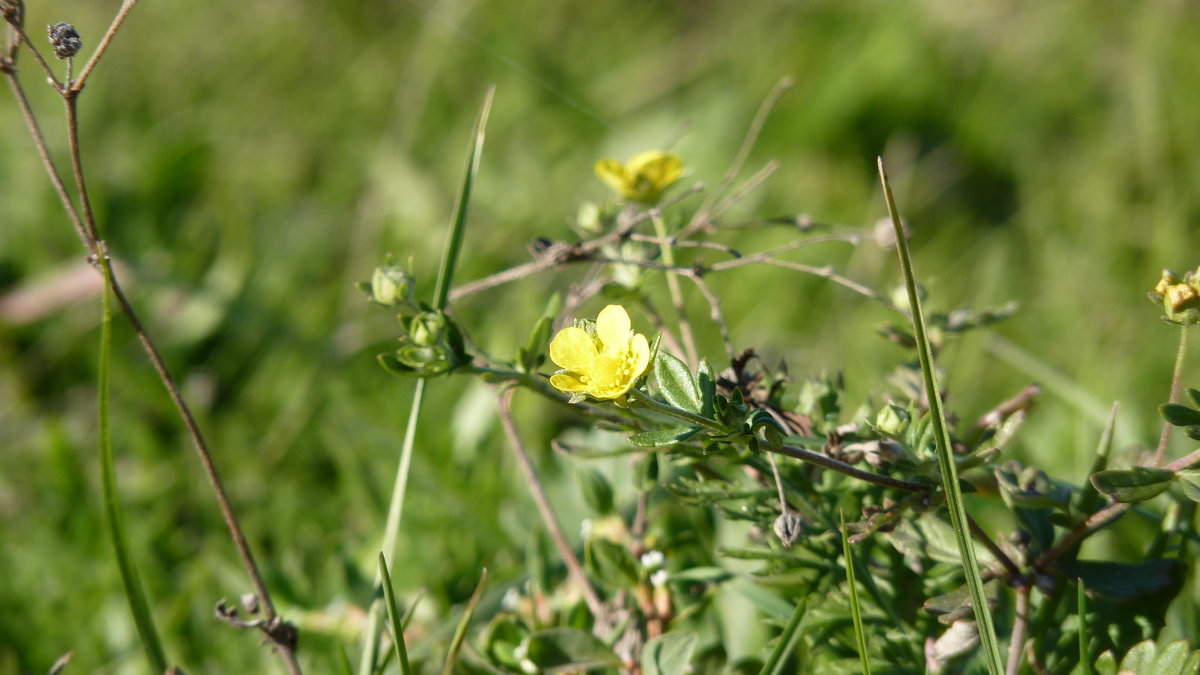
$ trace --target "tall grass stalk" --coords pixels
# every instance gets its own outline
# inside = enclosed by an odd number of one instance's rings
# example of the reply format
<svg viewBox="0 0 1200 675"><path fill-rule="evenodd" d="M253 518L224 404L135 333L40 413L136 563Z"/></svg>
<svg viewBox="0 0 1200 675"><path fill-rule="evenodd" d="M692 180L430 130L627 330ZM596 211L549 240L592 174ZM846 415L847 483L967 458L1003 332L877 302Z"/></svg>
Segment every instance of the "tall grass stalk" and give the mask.
<svg viewBox="0 0 1200 675"><path fill-rule="evenodd" d="M801 637L800 628L804 618L807 604L806 600L801 599L767 659L760 671L760 675L781 675L785 672L783 669L787 662L787 657L794 649ZM803 671L803 663L799 670Z"/></svg>
<svg viewBox="0 0 1200 675"><path fill-rule="evenodd" d="M957 469L951 447L949 430L942 404L940 385L938 381L907 241L881 157L877 164L888 211L892 222L909 301L911 315L936 443L945 499L973 606L985 659L990 673L998 675L1003 672L1003 663L976 556L970 537L967 514L958 480Z"/></svg>
<svg viewBox="0 0 1200 675"><path fill-rule="evenodd" d="M853 555L846 526L844 512L840 512L840 518L841 534L844 558L846 566L847 582L849 590L850 606L855 636L863 675L870 675L871 671L869 663L860 607L856 587Z"/></svg>
<svg viewBox="0 0 1200 675"><path fill-rule="evenodd" d="M433 307L438 310L444 309L448 301L454 270L462 244L469 202L483 146L485 129L495 90L493 86L487 92L474 128L466 166L452 218L435 289ZM427 382L426 378L418 378L415 388L400 454L400 460L386 519L381 554L385 563L393 557L402 519L406 491ZM373 671L376 650L368 647L377 643L383 612L374 605L369 614L364 650L360 662L360 673ZM377 592L384 581L382 576L377 574L376 582Z"/></svg>
<svg viewBox="0 0 1200 675"><path fill-rule="evenodd" d="M162 673L168 669L168 663L141 582L136 566L129 552L116 484L112 441L109 392L112 342L111 336L112 308L111 293L106 285L103 300L103 310L98 381L98 427L101 467L101 478L105 519L117 562L124 590L144 653L154 672ZM101 265L106 277L108 282L108 267Z"/></svg>

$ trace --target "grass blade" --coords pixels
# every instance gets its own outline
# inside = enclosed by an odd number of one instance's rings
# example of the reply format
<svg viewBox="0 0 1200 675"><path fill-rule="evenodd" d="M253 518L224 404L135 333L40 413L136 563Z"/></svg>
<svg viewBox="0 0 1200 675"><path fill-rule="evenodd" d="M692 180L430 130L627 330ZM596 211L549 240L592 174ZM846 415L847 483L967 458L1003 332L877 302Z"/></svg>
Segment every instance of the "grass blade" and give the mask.
<svg viewBox="0 0 1200 675"><path fill-rule="evenodd" d="M946 501L974 610L985 660L992 675L1000 675L1004 668L975 553L968 530L967 517L950 444L948 426L942 405L941 394L914 274L908 245L882 159L878 158L878 169L888 210L896 236L898 251L907 289L915 337L937 445L938 460Z"/></svg>
<svg viewBox="0 0 1200 675"><path fill-rule="evenodd" d="M447 304L455 266L461 248L469 202L484 142L485 129L496 87L492 86L488 90L475 125L468 159L451 224L451 229L443 255L435 292L433 305L435 309L444 309Z"/></svg>
<svg viewBox="0 0 1200 675"><path fill-rule="evenodd" d="M376 671L380 641L382 616L384 612L380 598L376 598L368 609L367 626L363 634L363 643L357 675L373 675Z"/></svg>
<svg viewBox="0 0 1200 675"><path fill-rule="evenodd" d="M806 611L806 601L802 599L797 605L792 615L780 636L774 648L760 671L760 675L781 675L789 654L794 650L796 644L801 637L800 627Z"/></svg>
<svg viewBox="0 0 1200 675"><path fill-rule="evenodd" d="M844 556L846 563L847 582L849 587L851 615L863 674L867 675L871 673L867 654L867 650L855 580L854 561L845 522L844 512L840 512L841 534Z"/></svg>
<svg viewBox="0 0 1200 675"><path fill-rule="evenodd" d="M103 300L103 315L101 329L101 350L98 377L98 429L100 449L102 489L105 517L125 593L143 650L153 672L165 672L169 666L134 562L129 552L116 485L111 431L109 389L111 362L111 323L112 315L111 292L106 284ZM101 265L107 282L111 283L107 267Z"/></svg>
<svg viewBox="0 0 1200 675"><path fill-rule="evenodd" d="M385 595L387 611L391 622L393 633L393 643L402 674L407 675L412 675L412 670L408 658L407 648L404 637L403 621L398 609L392 584L385 557L381 551L379 557L379 570Z"/></svg>
<svg viewBox="0 0 1200 675"><path fill-rule="evenodd" d="M492 86L487 93L475 126L469 151L467 163L451 223L451 228L444 252L434 295L434 308L444 309L448 299L454 269L461 247L470 197L483 146L485 128L495 90ZM401 451L400 461L386 519L382 548L383 555L387 558L393 555L402 517L408 479L417 428L423 403L426 381L422 378L417 381ZM367 644L371 644L380 629L380 617L374 614L368 624L368 631L376 635L368 637ZM360 663L360 673L366 666L369 655L373 669L373 656L364 650L363 659Z"/></svg>
<svg viewBox="0 0 1200 675"><path fill-rule="evenodd" d="M1077 614L1078 618L1080 671L1081 675L1094 675L1089 655L1088 636L1089 630L1086 613L1086 603L1085 588L1082 579L1077 578L1077 589L1078 603Z"/></svg>
<svg viewBox="0 0 1200 675"><path fill-rule="evenodd" d="M457 627L447 654L444 666L441 675L452 675L457 658L475 609L484 589L487 577L487 569L484 568L479 582L469 601L462 617Z"/></svg>

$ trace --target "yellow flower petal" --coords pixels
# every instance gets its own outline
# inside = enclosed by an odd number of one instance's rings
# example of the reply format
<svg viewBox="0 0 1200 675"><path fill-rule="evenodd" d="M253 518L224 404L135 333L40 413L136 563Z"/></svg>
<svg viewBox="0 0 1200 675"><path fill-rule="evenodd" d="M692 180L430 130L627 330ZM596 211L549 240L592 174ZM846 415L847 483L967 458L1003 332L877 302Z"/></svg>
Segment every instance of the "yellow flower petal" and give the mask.
<svg viewBox="0 0 1200 675"><path fill-rule="evenodd" d="M649 204L657 202L663 191L682 177L684 171L682 161L675 155L658 150L640 153L624 165L612 159L599 160L595 166L596 175L603 181L625 198Z"/></svg>
<svg viewBox="0 0 1200 675"><path fill-rule="evenodd" d="M586 393L588 389L587 385L581 381L574 374L568 373L560 373L551 376L550 381L551 385L560 390L569 393Z"/></svg>
<svg viewBox="0 0 1200 675"><path fill-rule="evenodd" d="M598 178L614 190L624 195L626 191L626 187L630 182L624 166L620 162L610 159L606 159L596 162L594 169L595 173Z"/></svg>
<svg viewBox="0 0 1200 675"><path fill-rule="evenodd" d="M583 330L576 327L568 327L559 332L550 344L550 359L560 367L570 371L584 372L597 360L598 352L594 339Z"/></svg>
<svg viewBox="0 0 1200 675"><path fill-rule="evenodd" d="M609 353L624 350L629 343L631 332L631 321L625 309L619 305L607 305L599 314L596 321L596 332L604 352Z"/></svg>
<svg viewBox="0 0 1200 675"><path fill-rule="evenodd" d="M632 371L636 374L632 377L635 379L645 372L649 364L650 354L649 344L646 337L641 334L636 334L630 342L629 348L632 353Z"/></svg>

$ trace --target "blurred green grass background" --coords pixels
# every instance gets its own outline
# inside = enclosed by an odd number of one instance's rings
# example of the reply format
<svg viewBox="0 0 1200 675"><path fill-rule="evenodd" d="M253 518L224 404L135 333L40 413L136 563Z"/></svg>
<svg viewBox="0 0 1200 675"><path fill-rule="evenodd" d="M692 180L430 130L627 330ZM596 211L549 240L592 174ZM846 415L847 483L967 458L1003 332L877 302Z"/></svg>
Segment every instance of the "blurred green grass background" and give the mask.
<svg viewBox="0 0 1200 675"><path fill-rule="evenodd" d="M1143 298L1163 269L1199 265L1200 147L1200 16L1190 3L986 2L656 2L474 3L463 0L217 3L183 0L138 5L81 98L83 147L98 217L142 313L195 407L277 601L304 629L302 651L315 673L332 668L323 654L343 635L356 635L390 491L412 383L386 376L373 361L394 334L392 318L366 304L354 288L389 251L413 264L429 294L474 115L488 84L498 87L458 278L468 281L523 261L532 236L562 238L581 201L606 199L591 164L673 142L694 180L717 184L759 104L780 76L795 78L750 156L749 171L778 158L782 168L729 218L805 214L820 222L867 228L884 215L873 160L883 154L912 234L917 268L939 309L1021 302L1019 316L944 353L952 404L966 422L1036 378L1046 390L1012 455L1079 484L1111 401L1121 400L1119 462L1157 438L1156 405L1165 400L1176 335ZM77 653L71 672L140 672L142 665L103 528L94 437L99 298L93 296L27 320L6 313L0 330L0 672L43 672L68 649ZM173 410L129 330L118 320L114 391L117 468L132 541L169 653L193 673L252 672L276 665L256 641L212 619L215 600L249 590L217 511ZM402 592L429 591L421 610L431 619L467 597L485 565L498 586L519 578L534 511L493 423L493 403L471 383L455 379L432 385L431 416L420 434L394 576ZM854 408L903 354L872 332L887 313L839 287L779 270L755 270L711 279L726 305L735 343L787 361L795 375L843 370ZM0 292L9 298L82 264L83 253L47 182L8 90L0 112ZM545 304L548 286L575 278L570 271L509 286L463 302L457 310L481 345L502 355L522 342ZM543 447L569 420L528 401L517 407L569 529L585 516L570 468ZM839 244L809 251L805 257L884 291L899 279L893 255L866 245L854 252ZM29 2L28 25L72 21L91 50L120 3ZM22 73L58 159L65 159L60 107L25 54ZM1123 555L1119 538L1097 545L1102 555ZM709 354L720 354L715 334L705 334ZM1190 365L1183 382L1200 385Z"/></svg>

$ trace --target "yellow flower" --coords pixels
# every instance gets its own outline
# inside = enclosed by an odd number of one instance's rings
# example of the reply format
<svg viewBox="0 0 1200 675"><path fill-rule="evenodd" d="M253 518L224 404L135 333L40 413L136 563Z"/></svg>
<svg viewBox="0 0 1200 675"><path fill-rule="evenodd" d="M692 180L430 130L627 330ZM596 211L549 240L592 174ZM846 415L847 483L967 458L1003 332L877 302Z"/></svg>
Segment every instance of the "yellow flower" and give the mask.
<svg viewBox="0 0 1200 675"><path fill-rule="evenodd" d="M594 335L579 327L568 327L559 332L550 344L550 359L563 369L551 377L551 384L559 390L573 394L585 394L599 400L621 400L649 365L650 351L646 336L631 331L631 321L625 309L619 305L609 305L600 312L596 320Z"/></svg>
<svg viewBox="0 0 1200 675"><path fill-rule="evenodd" d="M657 202L663 191L678 180L683 174L683 165L681 160L675 155L661 151L650 151L639 154L623 165L616 160L606 159L598 161L595 166L596 176L627 199L651 204Z"/></svg>

